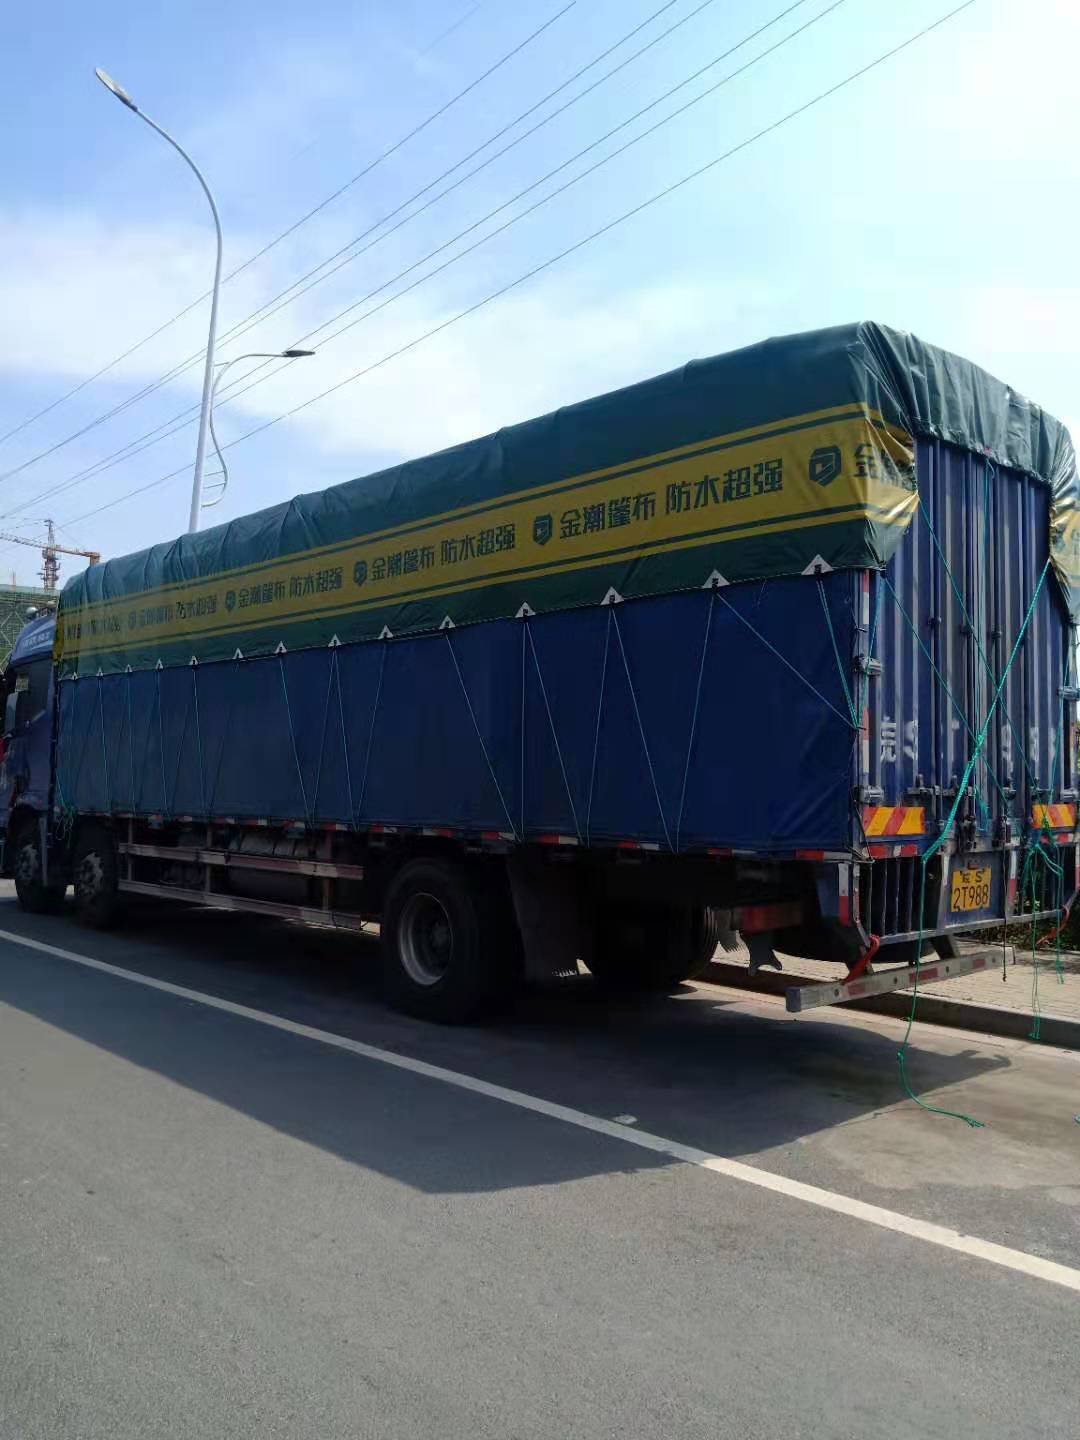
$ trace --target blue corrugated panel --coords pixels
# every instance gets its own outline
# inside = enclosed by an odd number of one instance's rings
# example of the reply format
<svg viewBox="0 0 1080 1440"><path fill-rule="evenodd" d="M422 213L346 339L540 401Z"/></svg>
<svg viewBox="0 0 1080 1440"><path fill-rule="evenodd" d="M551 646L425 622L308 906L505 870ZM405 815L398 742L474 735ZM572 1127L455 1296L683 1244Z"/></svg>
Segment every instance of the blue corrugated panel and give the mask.
<svg viewBox="0 0 1080 1440"><path fill-rule="evenodd" d="M932 816L943 820L987 717L1042 573L1047 556L1048 494L1045 486L943 442L919 442L920 513L887 568L882 588L877 649L883 676L871 687L872 772L887 805L925 804ZM1054 577L1048 575L990 724L985 749L970 782L975 792L958 813L973 820L977 834L990 838L1003 816L1025 823L1034 800L1069 789L1075 784L1069 734L1071 712L1061 696L1068 650L1068 620Z"/></svg>

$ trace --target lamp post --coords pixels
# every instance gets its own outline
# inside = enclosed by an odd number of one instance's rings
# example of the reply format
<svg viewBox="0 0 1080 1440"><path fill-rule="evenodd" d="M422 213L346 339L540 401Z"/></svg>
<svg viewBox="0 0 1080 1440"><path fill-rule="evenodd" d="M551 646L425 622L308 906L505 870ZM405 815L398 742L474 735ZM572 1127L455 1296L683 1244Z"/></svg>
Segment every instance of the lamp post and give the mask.
<svg viewBox="0 0 1080 1440"><path fill-rule="evenodd" d="M137 106L125 90L100 68L95 68L95 75L117 99L146 123L174 148L193 171L209 203L215 227L217 247L201 405L188 528L190 534L198 531L201 505L202 476L208 430L222 265L222 233L219 214L211 191L203 175L193 160L174 138Z"/></svg>
<svg viewBox="0 0 1080 1440"><path fill-rule="evenodd" d="M218 388L224 375L230 367L244 360L255 358L266 359L281 358L293 360L314 355L314 351L294 347L278 352L249 352L218 363L217 368L218 372L212 383L208 410L208 420L210 437L221 468L222 477L219 493L212 500L201 502L201 508L210 508L222 501L229 482L229 472L216 434L213 411Z"/></svg>

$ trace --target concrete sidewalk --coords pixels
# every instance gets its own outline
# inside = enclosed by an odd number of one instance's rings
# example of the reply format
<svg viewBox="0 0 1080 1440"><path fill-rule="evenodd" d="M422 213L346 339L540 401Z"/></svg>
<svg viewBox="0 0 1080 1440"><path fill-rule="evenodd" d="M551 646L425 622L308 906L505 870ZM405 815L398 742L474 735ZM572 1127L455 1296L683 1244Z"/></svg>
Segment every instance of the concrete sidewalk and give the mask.
<svg viewBox="0 0 1080 1440"><path fill-rule="evenodd" d="M1037 950L1034 962L1030 946L1026 950L1005 945L1002 960L995 968L931 984L919 992L916 1015L922 1021L1023 1038L1034 1035L1036 1013L1039 1020L1038 1037L1049 1044L1080 1048L1080 951L1062 951L1059 976L1055 950ZM777 994L792 986L844 979L844 966L781 955L783 969L763 971L755 978L749 977L749 955L743 947L733 952L719 951L702 979ZM908 1015L912 992L906 989L852 1003L852 1007L893 1015ZM987 949L985 944L963 941L964 949ZM929 964L936 958L929 946L924 960Z"/></svg>

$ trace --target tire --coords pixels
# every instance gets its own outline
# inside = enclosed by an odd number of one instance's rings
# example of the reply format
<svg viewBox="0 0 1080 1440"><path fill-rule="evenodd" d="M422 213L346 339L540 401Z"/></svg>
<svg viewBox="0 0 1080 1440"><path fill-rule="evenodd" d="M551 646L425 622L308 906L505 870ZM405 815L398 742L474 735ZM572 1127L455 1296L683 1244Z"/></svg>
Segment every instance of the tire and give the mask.
<svg viewBox="0 0 1080 1440"><path fill-rule="evenodd" d="M416 1017L440 1023L464 1024L490 1013L506 996L520 963L520 942L501 875L439 859L418 859L405 864L390 884L383 909L381 929L384 996L392 1006Z"/></svg>
<svg viewBox="0 0 1080 1440"><path fill-rule="evenodd" d="M80 923L90 928L105 929L114 924L119 913L118 869L115 845L110 831L103 826L92 825L82 828L75 846L72 867L76 915Z"/></svg>
<svg viewBox="0 0 1080 1440"><path fill-rule="evenodd" d="M592 953L586 964L601 985L641 991L667 992L703 973L718 944L720 929L717 913L710 908L657 904L629 904L605 907L593 935Z"/></svg>
<svg viewBox="0 0 1080 1440"><path fill-rule="evenodd" d="M37 914L58 913L62 907L67 884L58 884L54 881L48 885L42 884L42 874L39 825L37 819L23 821L15 834L12 872L19 904L26 913Z"/></svg>

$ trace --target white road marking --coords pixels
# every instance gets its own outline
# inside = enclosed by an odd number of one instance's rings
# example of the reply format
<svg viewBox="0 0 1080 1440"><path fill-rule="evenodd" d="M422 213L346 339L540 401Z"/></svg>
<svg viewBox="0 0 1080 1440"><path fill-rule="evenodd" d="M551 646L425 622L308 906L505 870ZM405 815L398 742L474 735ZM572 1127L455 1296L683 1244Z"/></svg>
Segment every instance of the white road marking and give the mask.
<svg viewBox="0 0 1080 1440"><path fill-rule="evenodd" d="M1 939L200 1005L361 1056L366 1059L516 1107L804 1203L1079 1292L1080 1270L1027 1253L780 1175L522 1092L186 987L135 972L9 931L0 930Z"/></svg>

